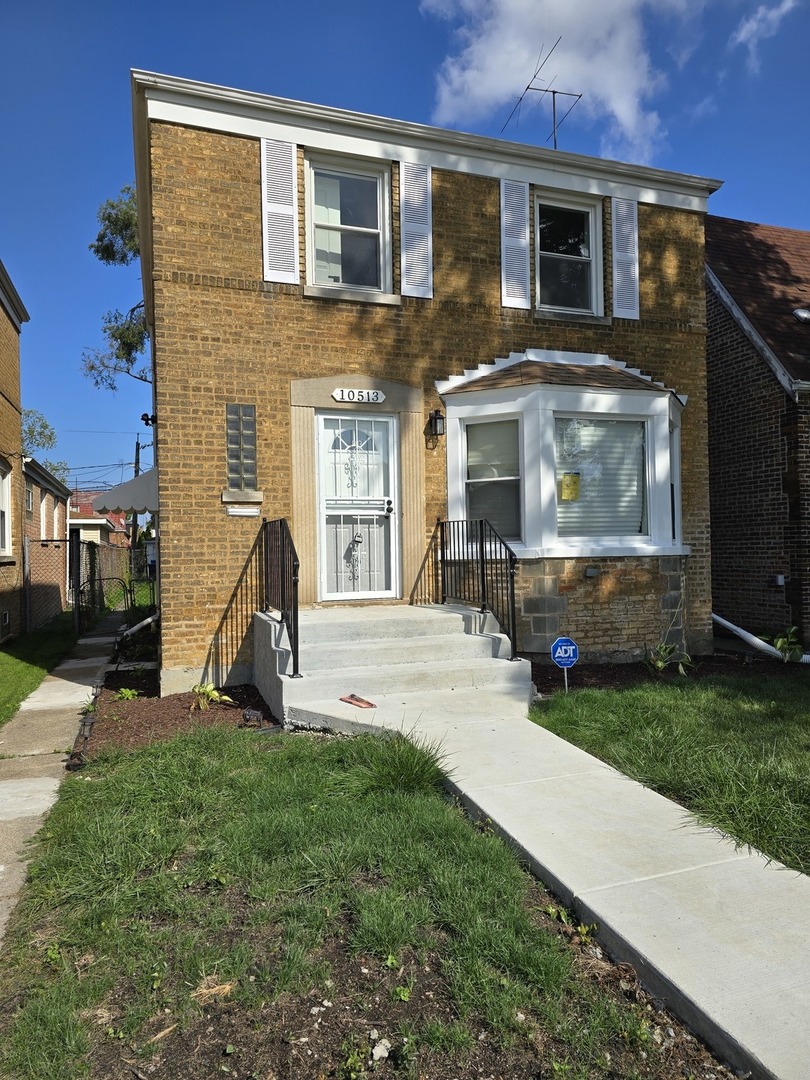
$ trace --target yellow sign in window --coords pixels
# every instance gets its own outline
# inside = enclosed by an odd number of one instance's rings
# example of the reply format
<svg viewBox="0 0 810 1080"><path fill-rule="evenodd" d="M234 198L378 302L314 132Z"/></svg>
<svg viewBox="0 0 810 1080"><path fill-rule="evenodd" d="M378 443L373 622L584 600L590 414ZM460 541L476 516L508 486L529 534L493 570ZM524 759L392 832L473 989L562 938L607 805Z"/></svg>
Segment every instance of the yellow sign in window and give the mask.
<svg viewBox="0 0 810 1080"><path fill-rule="evenodd" d="M578 501L580 497L580 472L564 472L561 478L561 485L560 497L561 501Z"/></svg>

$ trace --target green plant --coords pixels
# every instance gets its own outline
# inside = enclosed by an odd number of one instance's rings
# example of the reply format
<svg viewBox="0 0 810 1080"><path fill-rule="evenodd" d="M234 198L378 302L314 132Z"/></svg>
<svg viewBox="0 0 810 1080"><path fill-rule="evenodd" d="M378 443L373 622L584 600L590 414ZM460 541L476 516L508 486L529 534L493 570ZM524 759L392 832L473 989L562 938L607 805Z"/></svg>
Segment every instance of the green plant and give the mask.
<svg viewBox="0 0 810 1080"><path fill-rule="evenodd" d="M115 700L124 701L129 701L134 700L140 696L140 692L134 689L128 688L121 688L114 694Z"/></svg>
<svg viewBox="0 0 810 1080"><path fill-rule="evenodd" d="M764 636L760 639L773 645L780 653L784 662L798 662L803 654L803 648L798 636L798 628L793 625L775 635L772 639Z"/></svg>
<svg viewBox="0 0 810 1080"><path fill-rule="evenodd" d="M668 666L676 665L680 675L686 675L686 669L693 666L690 656L681 650L678 645L661 641L653 648L647 650L645 657L645 664L652 673L661 674Z"/></svg>
<svg viewBox="0 0 810 1080"><path fill-rule="evenodd" d="M190 709L198 709L205 712L212 704L218 704L222 703L231 704L236 704L230 696L215 688L214 683L200 683L193 686L191 691L194 696L194 700Z"/></svg>

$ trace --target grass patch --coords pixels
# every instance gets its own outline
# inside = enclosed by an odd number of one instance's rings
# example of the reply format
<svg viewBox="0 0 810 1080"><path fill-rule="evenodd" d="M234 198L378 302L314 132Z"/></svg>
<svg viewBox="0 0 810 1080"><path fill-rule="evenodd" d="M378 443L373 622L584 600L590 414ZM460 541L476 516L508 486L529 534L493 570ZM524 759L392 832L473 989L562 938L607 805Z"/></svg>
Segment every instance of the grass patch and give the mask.
<svg viewBox="0 0 810 1080"><path fill-rule="evenodd" d="M691 810L703 821L725 831L742 844L751 845L794 869L810 874L810 714L807 707L809 673L805 667L786 665L780 677L752 678L721 677L644 685L621 691L584 691L555 695L532 710L533 720Z"/></svg>
<svg viewBox="0 0 810 1080"><path fill-rule="evenodd" d="M18 637L0 649L0 726L14 715L22 701L37 688L48 673L70 650L77 640L72 612L65 612L38 630Z"/></svg>
<svg viewBox="0 0 810 1080"><path fill-rule="evenodd" d="M580 977L574 951L543 920L549 898L521 869L514 856L494 834L474 827L442 794L440 760L434 748L410 746L404 739L281 737L273 741L230 728L207 728L128 755L114 754L66 780L37 844L26 894L15 916L0 964L7 1006L0 1018L0 1075L27 1078L117 1075L122 1058L145 1070L158 1058L167 1076L194 1057L196 1075L217 1075L221 1063L243 1075L364 1076L384 1066L369 1057L385 1033L391 1050L385 1068L409 1076L457 1076L458 1060L474 1059L481 1075L556 1075L561 1062L570 1078L600 1077L608 1061L623 1069L615 1075L660 1077L662 1046L633 1058L649 1027L648 1013Z"/></svg>

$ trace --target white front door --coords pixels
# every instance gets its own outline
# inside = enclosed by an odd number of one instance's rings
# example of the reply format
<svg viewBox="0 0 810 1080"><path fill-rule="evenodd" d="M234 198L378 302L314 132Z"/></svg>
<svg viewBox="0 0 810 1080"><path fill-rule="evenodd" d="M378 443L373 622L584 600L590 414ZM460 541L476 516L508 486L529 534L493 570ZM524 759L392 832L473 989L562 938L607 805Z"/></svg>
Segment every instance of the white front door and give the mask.
<svg viewBox="0 0 810 1080"><path fill-rule="evenodd" d="M398 508L397 503L398 449L396 417L348 413L318 416L320 599L353 599L394 597L398 595Z"/></svg>

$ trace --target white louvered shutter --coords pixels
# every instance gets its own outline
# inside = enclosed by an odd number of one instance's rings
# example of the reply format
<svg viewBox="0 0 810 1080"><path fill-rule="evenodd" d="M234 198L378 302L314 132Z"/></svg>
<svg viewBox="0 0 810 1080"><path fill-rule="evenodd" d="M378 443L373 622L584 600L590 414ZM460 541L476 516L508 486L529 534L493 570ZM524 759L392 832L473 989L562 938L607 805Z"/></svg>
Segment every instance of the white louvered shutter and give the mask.
<svg viewBox="0 0 810 1080"><path fill-rule="evenodd" d="M529 244L529 188L526 182L501 180L501 260L502 306L526 309L531 307Z"/></svg>
<svg viewBox="0 0 810 1080"><path fill-rule="evenodd" d="M261 145L261 168L263 211L263 255L264 279L268 281L297 284L299 280L298 236L296 186L296 145L284 142L263 139Z"/></svg>
<svg viewBox="0 0 810 1080"><path fill-rule="evenodd" d="M431 167L414 162L402 161L400 165L401 282L401 295L426 298L433 298Z"/></svg>
<svg viewBox="0 0 810 1080"><path fill-rule="evenodd" d="M620 318L640 319L639 301L638 238L637 204L634 200L612 198L613 261L613 315Z"/></svg>

